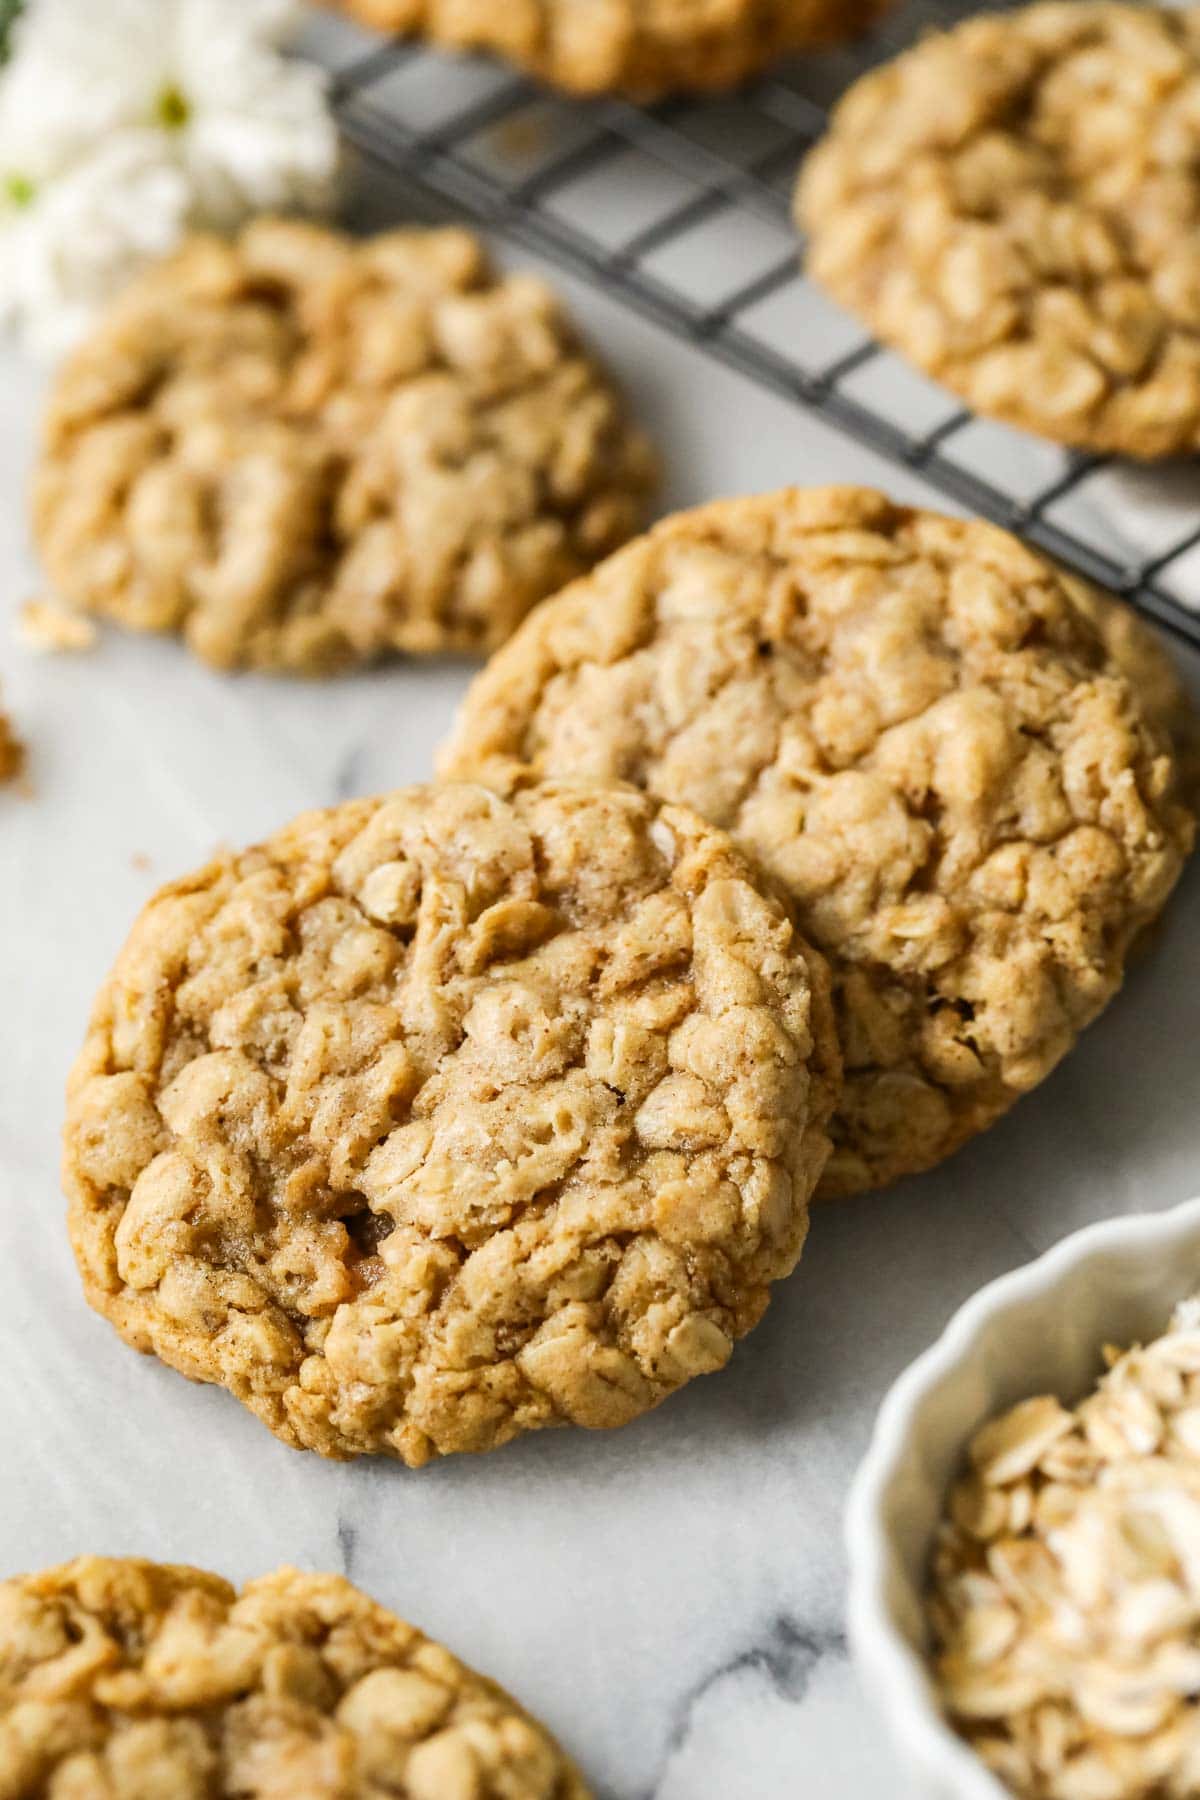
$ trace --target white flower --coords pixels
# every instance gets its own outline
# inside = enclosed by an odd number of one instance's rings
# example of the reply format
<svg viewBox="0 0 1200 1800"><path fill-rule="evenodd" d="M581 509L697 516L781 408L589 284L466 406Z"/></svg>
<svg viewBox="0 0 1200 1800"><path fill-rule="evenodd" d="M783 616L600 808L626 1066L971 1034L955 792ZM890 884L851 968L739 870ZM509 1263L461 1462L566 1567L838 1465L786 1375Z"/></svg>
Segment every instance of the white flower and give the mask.
<svg viewBox="0 0 1200 1800"><path fill-rule="evenodd" d="M170 248L188 227L232 228L249 213L262 210L323 210L333 198L338 164L337 136L320 70L282 55L279 44L297 16L292 0L103 0L34 0L13 33L13 58L0 76L0 310L42 348L68 342L141 262Z"/></svg>
<svg viewBox="0 0 1200 1800"><path fill-rule="evenodd" d="M173 249L187 225L190 199L185 173L162 157L151 133L120 133L73 166L43 183L30 203L0 206L0 320L19 327L27 344L37 353L51 358L68 350L81 336L96 313L139 268Z"/></svg>

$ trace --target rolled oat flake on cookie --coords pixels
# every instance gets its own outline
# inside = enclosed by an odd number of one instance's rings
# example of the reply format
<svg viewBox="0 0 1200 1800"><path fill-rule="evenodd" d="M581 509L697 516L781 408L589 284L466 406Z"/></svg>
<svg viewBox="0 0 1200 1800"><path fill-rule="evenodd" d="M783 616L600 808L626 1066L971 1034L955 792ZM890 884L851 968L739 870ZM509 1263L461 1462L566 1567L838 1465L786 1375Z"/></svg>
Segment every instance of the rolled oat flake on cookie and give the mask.
<svg viewBox="0 0 1200 1800"><path fill-rule="evenodd" d="M699 812L730 833L793 900L802 931L830 959L846 1077L821 1194L855 1192L934 1165L992 1122L1050 1071L1120 986L1127 950L1163 908L1195 831L1172 738L1186 700L1136 634L1114 628L1111 599L1094 593L998 528L898 506L876 492L840 487L721 502L671 519L537 611L472 686L442 764L445 773L495 781L571 774L632 783Z"/></svg>
<svg viewBox="0 0 1200 1800"><path fill-rule="evenodd" d="M741 852L695 814L631 790L550 783L499 794L469 783L416 788L302 817L257 849L223 857L159 894L143 912L100 995L70 1084L65 1153L71 1235L88 1299L128 1341L195 1378L225 1385L287 1442L338 1458L378 1452L418 1465L442 1453L486 1450L549 1425L617 1426L648 1410L692 1377L721 1368L800 1254L840 1070L825 968Z"/></svg>
<svg viewBox="0 0 1200 1800"><path fill-rule="evenodd" d="M192 1567L85 1555L57 1568L0 1582L0 1791L14 1800L202 1800L229 1800L250 1795L338 1800L589 1800L585 1784L549 1734L506 1693L341 1578L284 1568L236 1590L226 1580Z"/></svg>

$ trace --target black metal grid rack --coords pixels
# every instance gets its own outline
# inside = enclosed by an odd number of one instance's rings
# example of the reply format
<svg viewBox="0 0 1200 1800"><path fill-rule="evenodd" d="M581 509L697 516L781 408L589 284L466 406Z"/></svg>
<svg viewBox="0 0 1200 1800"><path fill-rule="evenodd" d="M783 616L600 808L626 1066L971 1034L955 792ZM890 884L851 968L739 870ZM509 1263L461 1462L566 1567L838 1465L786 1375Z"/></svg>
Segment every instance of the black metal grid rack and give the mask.
<svg viewBox="0 0 1200 1800"><path fill-rule="evenodd" d="M566 266L770 389L816 411L887 457L915 469L971 510L1019 532L1200 647L1200 462L1149 468L1073 454L969 414L950 396L881 348L802 276L789 198L800 159L824 128L828 106L860 71L925 28L971 9L947 0L910 0L865 45L798 61L732 98L672 101L643 109L613 99L582 103L551 95L492 62L440 57L409 42L363 43L336 71L335 92L342 128L361 153L463 214Z"/></svg>

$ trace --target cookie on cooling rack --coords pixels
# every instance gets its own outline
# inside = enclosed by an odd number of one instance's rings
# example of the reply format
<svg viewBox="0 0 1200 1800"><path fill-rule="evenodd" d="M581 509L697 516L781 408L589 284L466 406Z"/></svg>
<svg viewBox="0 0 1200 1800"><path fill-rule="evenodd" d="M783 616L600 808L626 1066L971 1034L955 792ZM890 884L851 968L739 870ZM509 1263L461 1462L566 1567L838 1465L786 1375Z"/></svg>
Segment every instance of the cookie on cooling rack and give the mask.
<svg viewBox="0 0 1200 1800"><path fill-rule="evenodd" d="M311 225L261 219L232 244L201 236L136 282L59 376L50 404L34 497L35 534L50 577L65 600L140 630L178 631L208 663L318 674L390 653L482 652L500 642L533 604L625 540L642 523L653 483L653 458L608 380L582 348L555 297L535 278L494 274L476 240L461 230L400 230L360 243Z"/></svg>
<svg viewBox="0 0 1200 1800"><path fill-rule="evenodd" d="M88 1297L128 1341L197 1379L225 1385L287 1442L338 1458L378 1452L418 1465L441 1453L486 1450L551 1424L616 1427L652 1407L692 1377L720 1368L800 1254L839 1072L826 971L730 840L690 812L628 790L539 786L504 799L478 786L415 788L304 817L259 848L219 860L163 892L145 909L100 996L70 1088L65 1155L71 1235Z"/></svg>
<svg viewBox="0 0 1200 1800"><path fill-rule="evenodd" d="M802 929L831 961L846 1084L831 1127L835 1147L819 1190L827 1196L877 1186L935 1164L988 1125L1049 1072L1119 987L1126 950L1165 904L1194 834L1170 742L1075 599L1080 586L1002 530L899 507L869 490L827 489L724 502L669 520L535 613L474 683L441 766L446 773L502 782L560 772L635 783L726 827L794 899Z"/></svg>
<svg viewBox="0 0 1200 1800"><path fill-rule="evenodd" d="M976 19L928 39L859 81L836 109L829 134L805 163L797 196L798 218L809 234L808 270L883 340L961 396L972 408L1064 444L1150 459L1200 449L1200 11L1091 0L1053 1Z"/></svg>
<svg viewBox="0 0 1200 1800"><path fill-rule="evenodd" d="M0 1764L8 1795L223 1797L254 1795L402 1796L404 1800L587 1800L586 1785L548 1733L498 1687L342 1579L285 1568L248 1583L240 1593L218 1576L185 1566L87 1556L56 1568L0 1582Z"/></svg>
<svg viewBox="0 0 1200 1800"><path fill-rule="evenodd" d="M732 89L788 53L831 45L861 33L892 4L892 0L702 0L681 7L676 0L529 0L507 7L490 0L340 0L341 9L382 30L420 34L444 48L487 52L506 57L546 81L576 93L618 92L644 99L671 92Z"/></svg>

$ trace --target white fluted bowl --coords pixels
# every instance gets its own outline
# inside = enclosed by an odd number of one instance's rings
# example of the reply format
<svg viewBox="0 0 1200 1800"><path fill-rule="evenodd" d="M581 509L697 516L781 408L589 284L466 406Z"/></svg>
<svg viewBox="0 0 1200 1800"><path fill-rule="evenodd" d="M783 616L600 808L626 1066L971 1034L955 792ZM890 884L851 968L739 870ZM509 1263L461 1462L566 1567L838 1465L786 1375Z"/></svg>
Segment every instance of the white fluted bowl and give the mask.
<svg viewBox="0 0 1200 1800"><path fill-rule="evenodd" d="M850 1568L848 1619L851 1644L865 1687L882 1712L921 1795L933 1800L1004 1800L1006 1791L944 1720L926 1665L923 1597L928 1556L946 1494L976 1427L1023 1398L1046 1391L1072 1404L1092 1385L1102 1368L1100 1351L1106 1341L1122 1345L1161 1334L1177 1301L1200 1288L1200 1197L1163 1213L1114 1219L1079 1231L1027 1266L988 1284L958 1310L939 1340L898 1378L880 1409L870 1446L852 1488L845 1521Z"/></svg>

